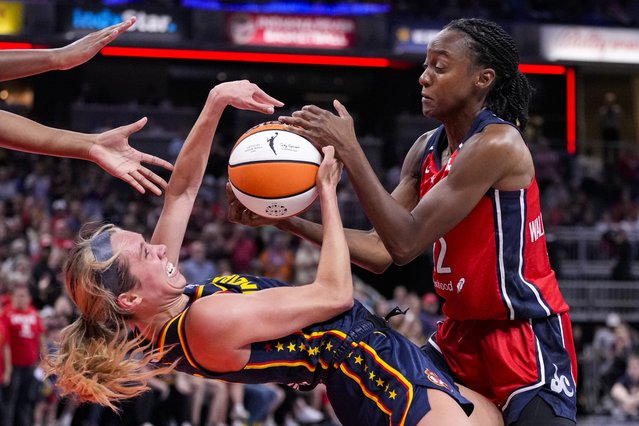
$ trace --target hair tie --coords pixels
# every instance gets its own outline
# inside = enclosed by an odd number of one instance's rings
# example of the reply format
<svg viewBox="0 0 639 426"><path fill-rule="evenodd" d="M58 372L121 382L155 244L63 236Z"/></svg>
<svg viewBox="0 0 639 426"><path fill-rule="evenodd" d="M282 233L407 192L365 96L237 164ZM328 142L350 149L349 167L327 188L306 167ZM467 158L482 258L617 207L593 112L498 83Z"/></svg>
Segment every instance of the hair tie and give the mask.
<svg viewBox="0 0 639 426"><path fill-rule="evenodd" d="M110 240L110 235L108 231L103 231L93 237L90 244L92 252L97 262L105 262L114 257ZM118 289L117 274L114 266L112 264L100 272L102 286L110 291L115 295L118 295Z"/></svg>

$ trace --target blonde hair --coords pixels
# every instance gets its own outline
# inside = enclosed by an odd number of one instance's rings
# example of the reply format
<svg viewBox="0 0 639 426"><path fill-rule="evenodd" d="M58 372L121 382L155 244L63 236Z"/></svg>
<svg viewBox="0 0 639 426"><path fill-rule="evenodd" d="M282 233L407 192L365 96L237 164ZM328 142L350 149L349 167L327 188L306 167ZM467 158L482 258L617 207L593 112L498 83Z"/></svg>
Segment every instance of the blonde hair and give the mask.
<svg viewBox="0 0 639 426"><path fill-rule="evenodd" d="M61 331L59 349L47 358L47 375L55 375L63 395L76 394L81 401L91 401L118 411L113 402L136 396L148 390L147 381L152 377L167 373L173 369L173 365L150 369L148 365L156 354L142 336L130 337L127 325L130 314L122 310L117 303L117 295L137 286L138 282L129 272L127 264L115 254L106 261L98 262L92 252L91 240L104 231L110 234L120 229L112 225L105 225L92 232L85 226L76 244L69 254L64 267L65 279L68 293L82 314L79 318ZM102 284L102 273L110 267L115 267L117 275L117 294Z"/></svg>

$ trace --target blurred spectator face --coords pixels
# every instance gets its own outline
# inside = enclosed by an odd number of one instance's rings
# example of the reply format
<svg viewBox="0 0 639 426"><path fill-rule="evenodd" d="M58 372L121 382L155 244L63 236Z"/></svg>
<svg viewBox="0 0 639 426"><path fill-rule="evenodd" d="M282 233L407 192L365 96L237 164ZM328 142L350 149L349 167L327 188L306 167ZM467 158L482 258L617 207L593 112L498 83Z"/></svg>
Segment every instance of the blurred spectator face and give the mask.
<svg viewBox="0 0 639 426"><path fill-rule="evenodd" d="M630 348L632 345L632 337L629 328L624 323L615 328L615 341L616 347L620 349L623 348Z"/></svg>
<svg viewBox="0 0 639 426"><path fill-rule="evenodd" d="M395 287L393 295L393 300L397 303L402 303L405 301L407 294L407 289L403 286L399 286Z"/></svg>
<svg viewBox="0 0 639 426"><path fill-rule="evenodd" d="M206 250L204 244L200 241L193 241L189 247L189 252L192 259L197 262L204 262L206 255Z"/></svg>
<svg viewBox="0 0 639 426"><path fill-rule="evenodd" d="M430 313L437 313L439 309L439 300L437 296L433 293L426 293L423 297L421 306L424 311Z"/></svg>
<svg viewBox="0 0 639 426"><path fill-rule="evenodd" d="M13 288L12 294L11 298L12 304L17 310L25 310L29 307L31 300L30 294L26 286L18 285Z"/></svg>

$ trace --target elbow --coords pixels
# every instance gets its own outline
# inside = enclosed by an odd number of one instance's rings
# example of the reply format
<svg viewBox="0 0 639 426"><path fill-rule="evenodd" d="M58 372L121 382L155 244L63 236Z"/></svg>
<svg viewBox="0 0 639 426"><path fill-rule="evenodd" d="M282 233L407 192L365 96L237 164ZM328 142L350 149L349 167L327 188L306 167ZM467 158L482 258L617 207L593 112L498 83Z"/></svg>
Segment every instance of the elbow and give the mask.
<svg viewBox="0 0 639 426"><path fill-rule="evenodd" d="M390 266L393 262L390 258L387 262L386 260L373 263L370 263L364 266L367 270L375 274L381 274L385 272Z"/></svg>
<svg viewBox="0 0 639 426"><path fill-rule="evenodd" d="M320 281L316 281L318 291L314 299L321 309L316 312L324 311L325 313L321 315L324 320L329 317L338 315L352 308L354 304L354 292L352 278L350 275L336 287L335 285L336 281L332 281L331 285L325 285Z"/></svg>
<svg viewBox="0 0 639 426"><path fill-rule="evenodd" d="M354 299L353 292L350 292L350 295L347 296L342 298L338 304L337 308L340 314L341 313L350 310L354 305Z"/></svg>
<svg viewBox="0 0 639 426"><path fill-rule="evenodd" d="M409 263L418 256L419 253L416 254L410 247L402 246L403 247L391 248L388 250L394 264L401 266L403 266Z"/></svg>

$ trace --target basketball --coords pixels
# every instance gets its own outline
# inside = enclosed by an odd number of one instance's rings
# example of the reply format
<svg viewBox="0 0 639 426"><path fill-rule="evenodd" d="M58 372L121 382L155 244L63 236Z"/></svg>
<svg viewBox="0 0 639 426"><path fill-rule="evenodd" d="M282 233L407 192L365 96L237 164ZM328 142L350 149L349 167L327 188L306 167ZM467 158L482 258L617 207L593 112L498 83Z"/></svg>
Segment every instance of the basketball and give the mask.
<svg viewBox="0 0 639 426"><path fill-rule="evenodd" d="M240 136L231 151L228 167L228 174L232 189L236 197L246 208L259 215L271 218L283 218L296 215L309 207L317 197L317 190L315 186L316 177L322 157L320 152L305 138L291 131L290 127L278 122L266 122L253 127Z"/></svg>

